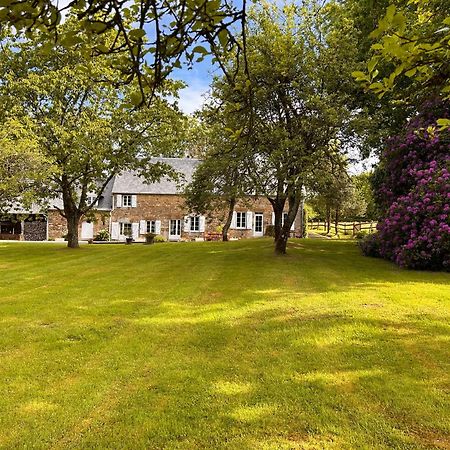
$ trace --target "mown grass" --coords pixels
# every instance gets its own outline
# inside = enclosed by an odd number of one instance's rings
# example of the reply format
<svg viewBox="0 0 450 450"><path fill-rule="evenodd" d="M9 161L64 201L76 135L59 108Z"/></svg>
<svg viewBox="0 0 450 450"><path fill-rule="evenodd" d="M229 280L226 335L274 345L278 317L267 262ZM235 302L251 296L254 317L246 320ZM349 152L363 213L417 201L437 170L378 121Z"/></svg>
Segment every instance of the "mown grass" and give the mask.
<svg viewBox="0 0 450 450"><path fill-rule="evenodd" d="M98 448L313 449L394 448L415 449L450 448L450 364L450 274L404 271L385 261L361 257L354 241L292 241L287 257L274 257L269 239L225 243L162 244L151 246L86 246L75 252L56 244L0 244L0 448Z"/></svg>

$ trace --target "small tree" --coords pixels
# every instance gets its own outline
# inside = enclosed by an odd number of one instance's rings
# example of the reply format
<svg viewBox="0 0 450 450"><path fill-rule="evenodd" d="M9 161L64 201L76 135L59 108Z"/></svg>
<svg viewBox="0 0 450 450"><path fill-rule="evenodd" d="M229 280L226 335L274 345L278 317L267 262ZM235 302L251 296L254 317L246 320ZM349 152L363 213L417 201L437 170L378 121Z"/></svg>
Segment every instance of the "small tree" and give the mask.
<svg viewBox="0 0 450 450"><path fill-rule="evenodd" d="M222 241L228 241L228 233L232 220L234 208L239 199L242 199L248 195L247 183L248 179L242 159L243 154L241 144L230 131L229 117L205 106L202 114L205 122L210 123L201 127L201 134L204 139L205 145L203 152L204 159L196 171L192 181L185 190L186 204L190 210L203 214L221 213L226 211L222 226Z"/></svg>

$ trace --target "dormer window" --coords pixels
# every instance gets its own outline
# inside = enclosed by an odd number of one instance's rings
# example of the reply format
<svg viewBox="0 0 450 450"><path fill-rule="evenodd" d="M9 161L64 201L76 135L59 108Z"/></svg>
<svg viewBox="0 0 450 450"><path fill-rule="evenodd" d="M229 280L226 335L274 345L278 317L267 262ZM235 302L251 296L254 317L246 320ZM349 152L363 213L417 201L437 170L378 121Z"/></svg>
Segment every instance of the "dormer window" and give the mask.
<svg viewBox="0 0 450 450"><path fill-rule="evenodd" d="M92 203L94 207L95 206L99 203L97 202L94 203L94 202L96 198L96 196L92 195L88 195L86 199L86 203L89 207Z"/></svg>

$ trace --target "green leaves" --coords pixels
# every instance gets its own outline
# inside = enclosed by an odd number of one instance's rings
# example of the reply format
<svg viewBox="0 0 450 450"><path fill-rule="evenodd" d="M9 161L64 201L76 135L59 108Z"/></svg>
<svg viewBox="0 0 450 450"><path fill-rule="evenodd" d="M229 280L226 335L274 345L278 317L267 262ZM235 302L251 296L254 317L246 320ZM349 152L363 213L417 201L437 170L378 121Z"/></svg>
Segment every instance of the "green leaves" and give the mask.
<svg viewBox="0 0 450 450"><path fill-rule="evenodd" d="M450 129L450 119L444 119L442 118L437 120L437 124L440 128L441 131L448 129Z"/></svg>
<svg viewBox="0 0 450 450"><path fill-rule="evenodd" d="M181 8L175 1L163 2L155 2L154 7L149 7L149 2L141 1L119 2L112 0L80 0L68 2L64 9L66 20L70 20L74 26L73 34L67 35L61 32L61 14L58 8L58 3L53 0L0 0L0 26L14 26L19 32L38 33L42 43L48 42L68 48L77 46L86 56L95 48L94 55L111 54L115 62L111 64L122 78L121 83L132 83L137 79L142 79L150 66L154 72L144 84L149 85L149 91L159 88L173 69L181 65L180 61L186 61L190 65L197 61L203 60L206 55L211 54L218 60L224 60L225 50L229 51L237 40L231 36L238 28L235 24L241 25L245 12L228 0L186 0ZM96 37L108 35L113 36L100 44ZM141 88L141 93L145 98L145 92ZM152 30L147 36L146 30Z"/></svg>
<svg viewBox="0 0 450 450"><path fill-rule="evenodd" d="M3 37L4 50L0 63L2 78L0 85L0 153L8 144L1 141L1 130L11 129L10 120L16 121L28 131L13 139L9 138L11 149L36 148L45 159L55 164L51 169L52 181L47 184L53 191L50 196L65 189L68 197L84 212L85 204L78 204L78 192L89 186L101 186L105 179L120 170L143 165L154 154L164 153L168 148L179 147L181 115L162 98L176 92L177 84L167 81L163 95L160 91L154 91L153 108L146 107L138 82L129 86L122 81L122 74L111 67L116 58L108 54L93 56L92 48L101 49L114 39L114 32L106 31L100 35L82 36L89 42L70 46L55 43L49 51L44 51L47 43L43 45L38 34L34 34L28 39L16 40L10 37ZM77 38L77 24L68 19L59 31L67 39ZM36 173L24 170L27 178L34 180ZM64 184L64 180L70 180L70 189ZM8 48L11 41L15 44L13 49ZM29 153L23 152L31 162Z"/></svg>
<svg viewBox="0 0 450 450"><path fill-rule="evenodd" d="M355 79L367 87L367 82L372 82L368 87L380 96L389 91L393 93L394 97L404 97L416 98L419 94L427 98L427 90L435 92L437 86L443 98L450 98L450 92L446 89L450 84L448 72L445 68L450 58L450 26L450 16L443 16L444 9L440 8L438 0L434 3L423 0L417 0L410 2L412 13L409 8L392 5L388 7L384 16L379 22L377 29L370 36L378 40L371 47L375 54L367 63L368 74L360 73L354 73ZM389 73L383 73L383 79L374 81L381 73L375 70L376 62L381 62L384 69L391 68ZM396 91L396 87L399 83L403 85L403 90L411 85L411 90L408 94Z"/></svg>
<svg viewBox="0 0 450 450"><path fill-rule="evenodd" d="M128 34L129 38L133 41L138 41L142 39L146 34L145 30L141 29L132 29Z"/></svg>
<svg viewBox="0 0 450 450"><path fill-rule="evenodd" d="M139 91L132 91L130 95L130 100L133 106L138 106L142 103L143 99L142 93Z"/></svg>

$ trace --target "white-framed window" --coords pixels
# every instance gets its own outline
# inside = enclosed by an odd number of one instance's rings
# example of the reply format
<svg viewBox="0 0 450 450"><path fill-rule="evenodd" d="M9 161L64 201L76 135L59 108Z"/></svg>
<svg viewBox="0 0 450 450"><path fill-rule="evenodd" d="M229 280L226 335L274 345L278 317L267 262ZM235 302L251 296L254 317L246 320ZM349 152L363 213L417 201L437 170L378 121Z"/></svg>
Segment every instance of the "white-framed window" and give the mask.
<svg viewBox="0 0 450 450"><path fill-rule="evenodd" d="M91 205L95 200L96 198L96 196L94 195L88 195L86 199L86 203L87 205ZM94 206L97 205L98 202L95 202L94 205Z"/></svg>
<svg viewBox="0 0 450 450"><path fill-rule="evenodd" d="M126 236L131 236L132 234L132 225L133 224L129 223L120 222L120 234Z"/></svg>
<svg viewBox="0 0 450 450"><path fill-rule="evenodd" d="M154 220L150 220L146 221L146 231L147 233L151 233L156 234L156 221Z"/></svg>
<svg viewBox="0 0 450 450"><path fill-rule="evenodd" d="M190 231L195 232L199 232L200 230L200 216L191 216L190 221Z"/></svg>
<svg viewBox="0 0 450 450"><path fill-rule="evenodd" d="M246 212L237 212L236 215L236 228L241 229L245 229L246 227L246 216L247 216Z"/></svg>
<svg viewBox="0 0 450 450"><path fill-rule="evenodd" d="M282 217L282 226L284 226L284 224L287 220L288 214L287 212L283 212Z"/></svg>
<svg viewBox="0 0 450 450"><path fill-rule="evenodd" d="M122 206L125 207L132 207L132 195L123 195L122 198Z"/></svg>

